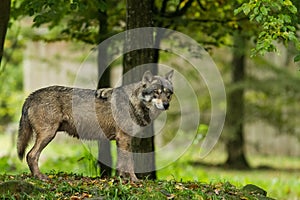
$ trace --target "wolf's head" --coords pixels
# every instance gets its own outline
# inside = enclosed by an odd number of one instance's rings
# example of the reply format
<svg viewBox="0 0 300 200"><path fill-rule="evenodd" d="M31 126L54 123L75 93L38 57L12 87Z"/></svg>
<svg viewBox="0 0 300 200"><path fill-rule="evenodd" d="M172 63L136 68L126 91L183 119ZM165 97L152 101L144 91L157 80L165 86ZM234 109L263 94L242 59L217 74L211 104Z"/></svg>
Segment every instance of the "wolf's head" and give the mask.
<svg viewBox="0 0 300 200"><path fill-rule="evenodd" d="M139 95L140 100L144 102L149 105L150 104L156 107L157 109L162 110L167 110L169 107L169 103L170 103L173 92L172 78L174 70L169 71L164 77L160 76L154 76L150 71L146 71L143 76L142 81L142 87L143 87L140 94Z"/></svg>

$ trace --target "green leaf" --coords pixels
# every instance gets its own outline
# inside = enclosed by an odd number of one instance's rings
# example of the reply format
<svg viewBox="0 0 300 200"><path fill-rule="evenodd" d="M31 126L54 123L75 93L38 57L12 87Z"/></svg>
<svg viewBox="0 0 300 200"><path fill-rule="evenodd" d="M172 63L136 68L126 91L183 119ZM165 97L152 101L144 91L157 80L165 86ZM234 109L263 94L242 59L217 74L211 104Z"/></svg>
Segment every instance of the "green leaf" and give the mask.
<svg viewBox="0 0 300 200"><path fill-rule="evenodd" d="M29 16L33 16L35 13L35 12L33 8L30 8L29 11Z"/></svg>
<svg viewBox="0 0 300 200"><path fill-rule="evenodd" d="M268 13L268 11L266 7L262 6L260 9L260 10L263 15L267 15Z"/></svg>
<svg viewBox="0 0 300 200"><path fill-rule="evenodd" d="M288 30L289 29L291 31L296 31L296 28L293 26L286 26Z"/></svg>
<svg viewBox="0 0 300 200"><path fill-rule="evenodd" d="M262 15L257 15L255 18L255 19L257 22L261 22L263 18Z"/></svg>
<svg viewBox="0 0 300 200"><path fill-rule="evenodd" d="M260 14L259 9L258 7L255 7L253 11L253 12L255 15L259 15Z"/></svg>
<svg viewBox="0 0 300 200"><path fill-rule="evenodd" d="M99 1L98 2L98 8L99 8L101 12L105 12L107 9L107 3L105 1L101 0Z"/></svg>
<svg viewBox="0 0 300 200"><path fill-rule="evenodd" d="M71 11L72 10L76 10L78 5L77 3L71 3L70 6Z"/></svg>
<svg viewBox="0 0 300 200"><path fill-rule="evenodd" d="M38 27L43 23L45 22L45 17L42 15L36 15L38 16L34 17L33 22L34 22L34 26Z"/></svg>
<svg viewBox="0 0 300 200"><path fill-rule="evenodd" d="M238 15L242 10L242 8L240 7L234 10L234 15Z"/></svg>
<svg viewBox="0 0 300 200"><path fill-rule="evenodd" d="M292 12L294 14L298 13L297 12L297 8L294 6L290 6L289 8L290 12Z"/></svg>
<svg viewBox="0 0 300 200"><path fill-rule="evenodd" d="M208 130L208 125L206 124L200 124L198 127L197 133L200 134L206 135L206 134Z"/></svg>
<svg viewBox="0 0 300 200"><path fill-rule="evenodd" d="M243 13L244 11L245 15L248 15L250 13L251 9L249 5L245 4L244 4L242 8L243 8Z"/></svg>
<svg viewBox="0 0 300 200"><path fill-rule="evenodd" d="M294 62L299 62L300 60L300 54L298 54L298 55L294 57Z"/></svg>

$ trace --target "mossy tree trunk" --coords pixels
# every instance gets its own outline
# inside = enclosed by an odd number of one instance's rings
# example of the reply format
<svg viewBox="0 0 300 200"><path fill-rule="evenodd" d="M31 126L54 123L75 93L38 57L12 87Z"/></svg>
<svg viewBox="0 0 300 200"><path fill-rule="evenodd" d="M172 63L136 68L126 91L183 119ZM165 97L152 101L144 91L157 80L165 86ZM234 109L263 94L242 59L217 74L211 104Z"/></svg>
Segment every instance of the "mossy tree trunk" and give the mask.
<svg viewBox="0 0 300 200"><path fill-rule="evenodd" d="M139 81L142 79L142 76L146 70L150 70L153 74L157 74L157 67L154 63L156 63L158 58L157 50L149 49L141 49L129 52L124 55L123 62L123 75L130 71L134 73L128 73L123 79L123 84L126 84ZM136 174L138 178L156 179L155 162L154 145L154 141L153 126L149 126L147 130L145 130L146 138L134 138L132 142L133 148L133 152L136 153L134 157L135 167L135 171L142 172ZM126 18L127 26L127 30L143 27L149 27L153 26L152 9L153 4L153 0L142 0L144 1L126 0L127 16L127 20ZM130 45L134 45L136 42L140 43L136 46L146 46L153 45L154 41L152 32L141 31L137 36L136 34L132 35L128 31L126 37L125 47L130 49ZM138 67L139 65L152 63L146 67Z"/></svg>

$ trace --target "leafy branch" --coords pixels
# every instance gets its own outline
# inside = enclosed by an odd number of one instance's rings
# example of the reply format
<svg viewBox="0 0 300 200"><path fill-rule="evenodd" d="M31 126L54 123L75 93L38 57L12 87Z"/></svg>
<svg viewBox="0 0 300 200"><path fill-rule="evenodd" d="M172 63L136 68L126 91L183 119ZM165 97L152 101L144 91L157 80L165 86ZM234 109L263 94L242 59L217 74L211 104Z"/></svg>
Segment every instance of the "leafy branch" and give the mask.
<svg viewBox="0 0 300 200"><path fill-rule="evenodd" d="M299 23L299 18L297 15L297 9L293 2L289 0L251 0L247 3L244 3L238 8L234 11L235 16L242 13L248 17L251 22L258 24L261 29L260 33L256 37L256 45L254 49L252 49L252 56L259 55L263 55L268 52L274 52L279 51L274 43L276 41L280 41L287 45L289 41L294 44L297 50L300 51L300 42L297 36L297 26ZM300 52L294 59L295 63L300 60Z"/></svg>

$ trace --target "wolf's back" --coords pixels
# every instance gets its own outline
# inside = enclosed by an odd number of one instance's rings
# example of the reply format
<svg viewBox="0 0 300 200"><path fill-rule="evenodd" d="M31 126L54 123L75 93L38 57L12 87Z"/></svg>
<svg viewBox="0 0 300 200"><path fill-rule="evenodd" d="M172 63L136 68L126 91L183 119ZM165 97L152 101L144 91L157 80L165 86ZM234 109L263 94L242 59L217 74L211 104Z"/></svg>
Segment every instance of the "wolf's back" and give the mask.
<svg viewBox="0 0 300 200"><path fill-rule="evenodd" d="M19 127L17 143L17 152L20 159L22 160L24 156L25 152L25 151L32 136L33 131L31 126L30 123L28 115L29 101L29 99L27 99L24 104L22 109L22 113L21 118L19 123Z"/></svg>

